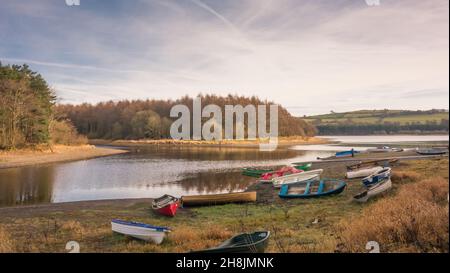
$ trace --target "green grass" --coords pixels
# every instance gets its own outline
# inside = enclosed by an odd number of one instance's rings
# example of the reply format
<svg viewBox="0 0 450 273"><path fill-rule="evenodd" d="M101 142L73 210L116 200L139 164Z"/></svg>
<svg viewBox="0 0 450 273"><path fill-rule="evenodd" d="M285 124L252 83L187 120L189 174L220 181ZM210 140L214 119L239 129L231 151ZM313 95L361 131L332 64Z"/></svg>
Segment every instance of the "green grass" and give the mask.
<svg viewBox="0 0 450 273"><path fill-rule="evenodd" d="M435 111L424 111L420 112L416 111L387 110L362 110L358 111L341 113L334 113L322 115L310 116L305 118L306 121L319 123L320 124L332 124L348 122L358 124L375 124L387 122L404 124L409 123L418 123L435 122L440 123L442 119L449 119L449 115L448 111L437 112Z"/></svg>

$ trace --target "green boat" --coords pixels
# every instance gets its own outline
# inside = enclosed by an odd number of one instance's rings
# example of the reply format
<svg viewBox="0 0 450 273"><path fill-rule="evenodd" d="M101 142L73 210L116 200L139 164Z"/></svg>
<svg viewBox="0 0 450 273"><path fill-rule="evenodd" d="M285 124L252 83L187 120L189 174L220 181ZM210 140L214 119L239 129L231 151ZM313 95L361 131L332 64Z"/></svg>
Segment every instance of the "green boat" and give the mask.
<svg viewBox="0 0 450 273"><path fill-rule="evenodd" d="M201 250L195 251L191 251L191 253L264 253L265 249L267 246L270 235L270 231L258 231L260 232L249 233L245 233L237 235L225 241L217 247Z"/></svg>
<svg viewBox="0 0 450 273"><path fill-rule="evenodd" d="M248 176L253 177L257 177L257 178L261 177L261 175L265 173L269 173L274 171L274 169L265 169L247 168L243 168L242 170L242 174ZM293 163L294 167L295 168L299 170L307 171L311 168L312 164L313 163Z"/></svg>
<svg viewBox="0 0 450 273"><path fill-rule="evenodd" d="M274 170L270 169L263 169L247 168L243 168L242 170L242 174L247 176L256 177L260 177L261 175L265 173L271 172Z"/></svg>
<svg viewBox="0 0 450 273"><path fill-rule="evenodd" d="M311 166L312 168L312 163L302 163L296 162L298 163L292 163L296 169L306 171L310 170Z"/></svg>

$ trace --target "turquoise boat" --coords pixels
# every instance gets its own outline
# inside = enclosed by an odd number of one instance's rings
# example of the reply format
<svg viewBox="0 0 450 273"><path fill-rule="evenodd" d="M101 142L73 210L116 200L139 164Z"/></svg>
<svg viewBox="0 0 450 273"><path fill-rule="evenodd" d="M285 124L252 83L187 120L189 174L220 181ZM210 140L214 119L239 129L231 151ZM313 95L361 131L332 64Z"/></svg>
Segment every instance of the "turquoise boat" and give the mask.
<svg viewBox="0 0 450 273"><path fill-rule="evenodd" d="M321 180L310 180L299 183L288 184L282 185L279 195L280 198L312 198L326 196L341 193L345 188L347 184L343 181L339 180L327 179L323 179Z"/></svg>
<svg viewBox="0 0 450 273"><path fill-rule="evenodd" d="M335 156L339 158L340 157L352 157L356 154L361 152L352 149L348 151L345 151L337 152L336 151Z"/></svg>

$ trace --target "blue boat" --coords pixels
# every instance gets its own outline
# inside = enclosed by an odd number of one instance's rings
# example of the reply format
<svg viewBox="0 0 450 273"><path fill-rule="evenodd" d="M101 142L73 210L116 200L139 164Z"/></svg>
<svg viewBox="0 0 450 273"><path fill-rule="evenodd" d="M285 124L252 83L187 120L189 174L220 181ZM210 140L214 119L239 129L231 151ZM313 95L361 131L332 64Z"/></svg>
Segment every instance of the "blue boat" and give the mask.
<svg viewBox="0 0 450 273"><path fill-rule="evenodd" d="M354 155L355 154L360 152L353 149L352 149L348 151L346 151L336 152L335 156L338 157L353 157Z"/></svg>
<svg viewBox="0 0 450 273"><path fill-rule="evenodd" d="M363 179L362 181L365 186L368 187L372 186L388 179L390 179L391 175L391 169L390 167L386 167L381 170Z"/></svg>
<svg viewBox="0 0 450 273"><path fill-rule="evenodd" d="M341 193L345 188L347 184L343 181L339 180L328 179L324 179L320 180L313 179L304 182L289 184L282 185L279 195L280 198L310 198L319 197Z"/></svg>

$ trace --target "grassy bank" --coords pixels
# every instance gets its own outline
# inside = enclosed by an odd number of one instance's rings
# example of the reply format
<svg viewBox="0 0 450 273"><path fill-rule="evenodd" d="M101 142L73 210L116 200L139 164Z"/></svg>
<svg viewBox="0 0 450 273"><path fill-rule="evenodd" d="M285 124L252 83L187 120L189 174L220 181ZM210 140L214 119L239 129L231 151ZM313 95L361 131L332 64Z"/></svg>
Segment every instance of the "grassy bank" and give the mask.
<svg viewBox="0 0 450 273"><path fill-rule="evenodd" d="M0 209L0 251L37 252L64 252L66 242L73 240L80 242L82 252L182 252L214 246L235 233L258 230L270 230L272 234L267 252L344 252L365 251L365 243L371 239L380 242L382 251L393 252L417 251L422 252L448 252L448 204L445 197L448 193L448 159L429 160L405 161L394 167L393 189L384 196L361 205L351 202L351 197L361 189L360 180L349 180L347 189L340 196L310 200L281 200L276 196L277 192L267 185L255 184L249 190L258 190L258 203L243 205L234 204L230 205L180 209L179 213L175 218L171 219L156 215L150 210L150 199L82 202ZM125 219L172 227L173 231L164 243L158 246L134 240L111 232L109 221L114 218ZM325 177L343 177L346 165L337 163L330 164L318 163L316 167L325 168Z"/></svg>
<svg viewBox="0 0 450 273"><path fill-rule="evenodd" d="M62 162L76 160L80 160L123 153L127 152L123 150L107 148L101 148L90 145L78 145L74 146L58 145L54 145L50 147L45 146L29 149L22 149L11 151L0 151L0 169L5 168L9 168L48 163Z"/></svg>

